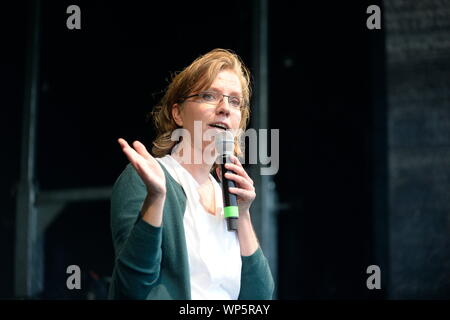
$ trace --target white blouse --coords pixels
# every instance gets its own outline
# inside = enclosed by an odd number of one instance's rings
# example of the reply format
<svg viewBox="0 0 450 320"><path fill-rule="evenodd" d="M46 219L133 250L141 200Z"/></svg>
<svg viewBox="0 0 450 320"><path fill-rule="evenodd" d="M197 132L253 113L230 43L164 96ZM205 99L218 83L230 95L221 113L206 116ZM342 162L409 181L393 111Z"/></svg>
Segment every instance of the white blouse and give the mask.
<svg viewBox="0 0 450 320"><path fill-rule="evenodd" d="M209 177L215 189L215 201L217 208L215 216L207 212L200 201L200 196L198 192L199 184L186 169L179 164L172 156L167 155L157 159L167 170L170 174L183 188L187 196L186 209L183 220L187 247L190 272L191 298L195 300L235 300L239 297L242 264L237 233L228 231L223 214L223 201L221 187L210 173Z"/></svg>

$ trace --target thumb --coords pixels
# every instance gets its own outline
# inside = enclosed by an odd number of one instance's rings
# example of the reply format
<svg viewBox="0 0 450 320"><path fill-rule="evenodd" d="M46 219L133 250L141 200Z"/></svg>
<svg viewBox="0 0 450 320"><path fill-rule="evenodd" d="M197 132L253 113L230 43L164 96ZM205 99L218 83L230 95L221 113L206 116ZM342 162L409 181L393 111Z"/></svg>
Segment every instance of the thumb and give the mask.
<svg viewBox="0 0 450 320"><path fill-rule="evenodd" d="M222 182L222 180L221 169L219 165L216 169L216 174L220 181Z"/></svg>

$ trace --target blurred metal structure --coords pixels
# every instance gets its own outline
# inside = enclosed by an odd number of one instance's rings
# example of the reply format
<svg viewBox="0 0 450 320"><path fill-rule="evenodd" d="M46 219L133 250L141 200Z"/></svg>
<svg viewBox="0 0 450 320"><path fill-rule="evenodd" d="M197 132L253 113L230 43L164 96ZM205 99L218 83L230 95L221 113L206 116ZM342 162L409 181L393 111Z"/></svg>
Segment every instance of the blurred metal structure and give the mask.
<svg viewBox="0 0 450 320"><path fill-rule="evenodd" d="M35 179L36 118L39 87L39 66L40 50L39 46L40 22L40 0L34 0L30 8L30 17L29 34L26 67L25 90L24 95L25 99L24 104L21 150L20 176L17 199L15 265L15 297L30 297L42 290L42 281L37 280L43 276L42 261L42 242L37 233L37 211L35 205L36 194Z"/></svg>
<svg viewBox="0 0 450 320"><path fill-rule="evenodd" d="M268 93L269 51L268 40L269 42L268 23L269 19L268 15L269 11L269 7L268 0L253 0L253 22L252 59L253 63L252 67L254 76L253 114L251 126L255 129L269 129L269 112ZM269 175L261 175L260 169L260 165L252 165L249 170L255 186L257 196L252 205L252 218L255 230L259 238L261 246L268 260L276 283L277 275L277 221L276 217L278 201L273 177ZM276 298L276 291L273 297Z"/></svg>
<svg viewBox="0 0 450 320"><path fill-rule="evenodd" d="M450 300L450 114L450 1L429 0L417 2L394 0L384 2L384 11L386 36L387 130L387 163L388 201L386 206L389 212L386 223L387 227L388 273L387 285L389 286L388 299L431 300Z"/></svg>
<svg viewBox="0 0 450 320"><path fill-rule="evenodd" d="M27 299L39 298L39 294L44 290L44 237L46 229L68 203L75 201L105 200L110 198L111 187L90 188L67 190L60 190L40 192L37 188L35 160L36 162L37 118L40 86L39 75L40 47L40 12L41 4L39 0L33 0L29 8L30 20L28 37L26 69L22 131L20 175L17 195L16 212L15 272L14 293L16 298Z"/></svg>

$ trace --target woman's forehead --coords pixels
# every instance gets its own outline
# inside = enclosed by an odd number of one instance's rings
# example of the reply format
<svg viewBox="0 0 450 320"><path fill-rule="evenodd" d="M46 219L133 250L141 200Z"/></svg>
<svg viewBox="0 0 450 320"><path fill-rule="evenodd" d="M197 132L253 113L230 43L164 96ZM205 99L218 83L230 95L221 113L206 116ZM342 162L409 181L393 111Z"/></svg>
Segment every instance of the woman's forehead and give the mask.
<svg viewBox="0 0 450 320"><path fill-rule="evenodd" d="M228 94L233 94L242 95L242 85L240 79L237 74L233 71L229 70L223 70L218 73L216 77L211 84L210 89L221 91L222 90L226 90Z"/></svg>

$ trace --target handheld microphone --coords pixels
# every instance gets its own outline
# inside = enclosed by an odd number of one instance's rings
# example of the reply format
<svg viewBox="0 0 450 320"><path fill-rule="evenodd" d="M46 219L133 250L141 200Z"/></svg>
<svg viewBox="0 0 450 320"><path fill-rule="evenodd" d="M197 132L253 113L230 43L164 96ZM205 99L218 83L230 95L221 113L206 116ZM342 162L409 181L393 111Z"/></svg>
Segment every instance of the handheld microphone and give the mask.
<svg viewBox="0 0 450 320"><path fill-rule="evenodd" d="M225 168L225 163L232 163L230 157L233 153L234 147L234 138L233 134L229 131L223 131L215 136L215 143L216 149L219 154L220 163L221 169L221 177L222 189L224 208L224 216L227 222L227 227L228 231L233 231L237 230L237 225L239 214L237 202L237 196L234 194L229 192L229 187L235 187L235 182L226 178L224 173L229 172L234 173L234 172Z"/></svg>

